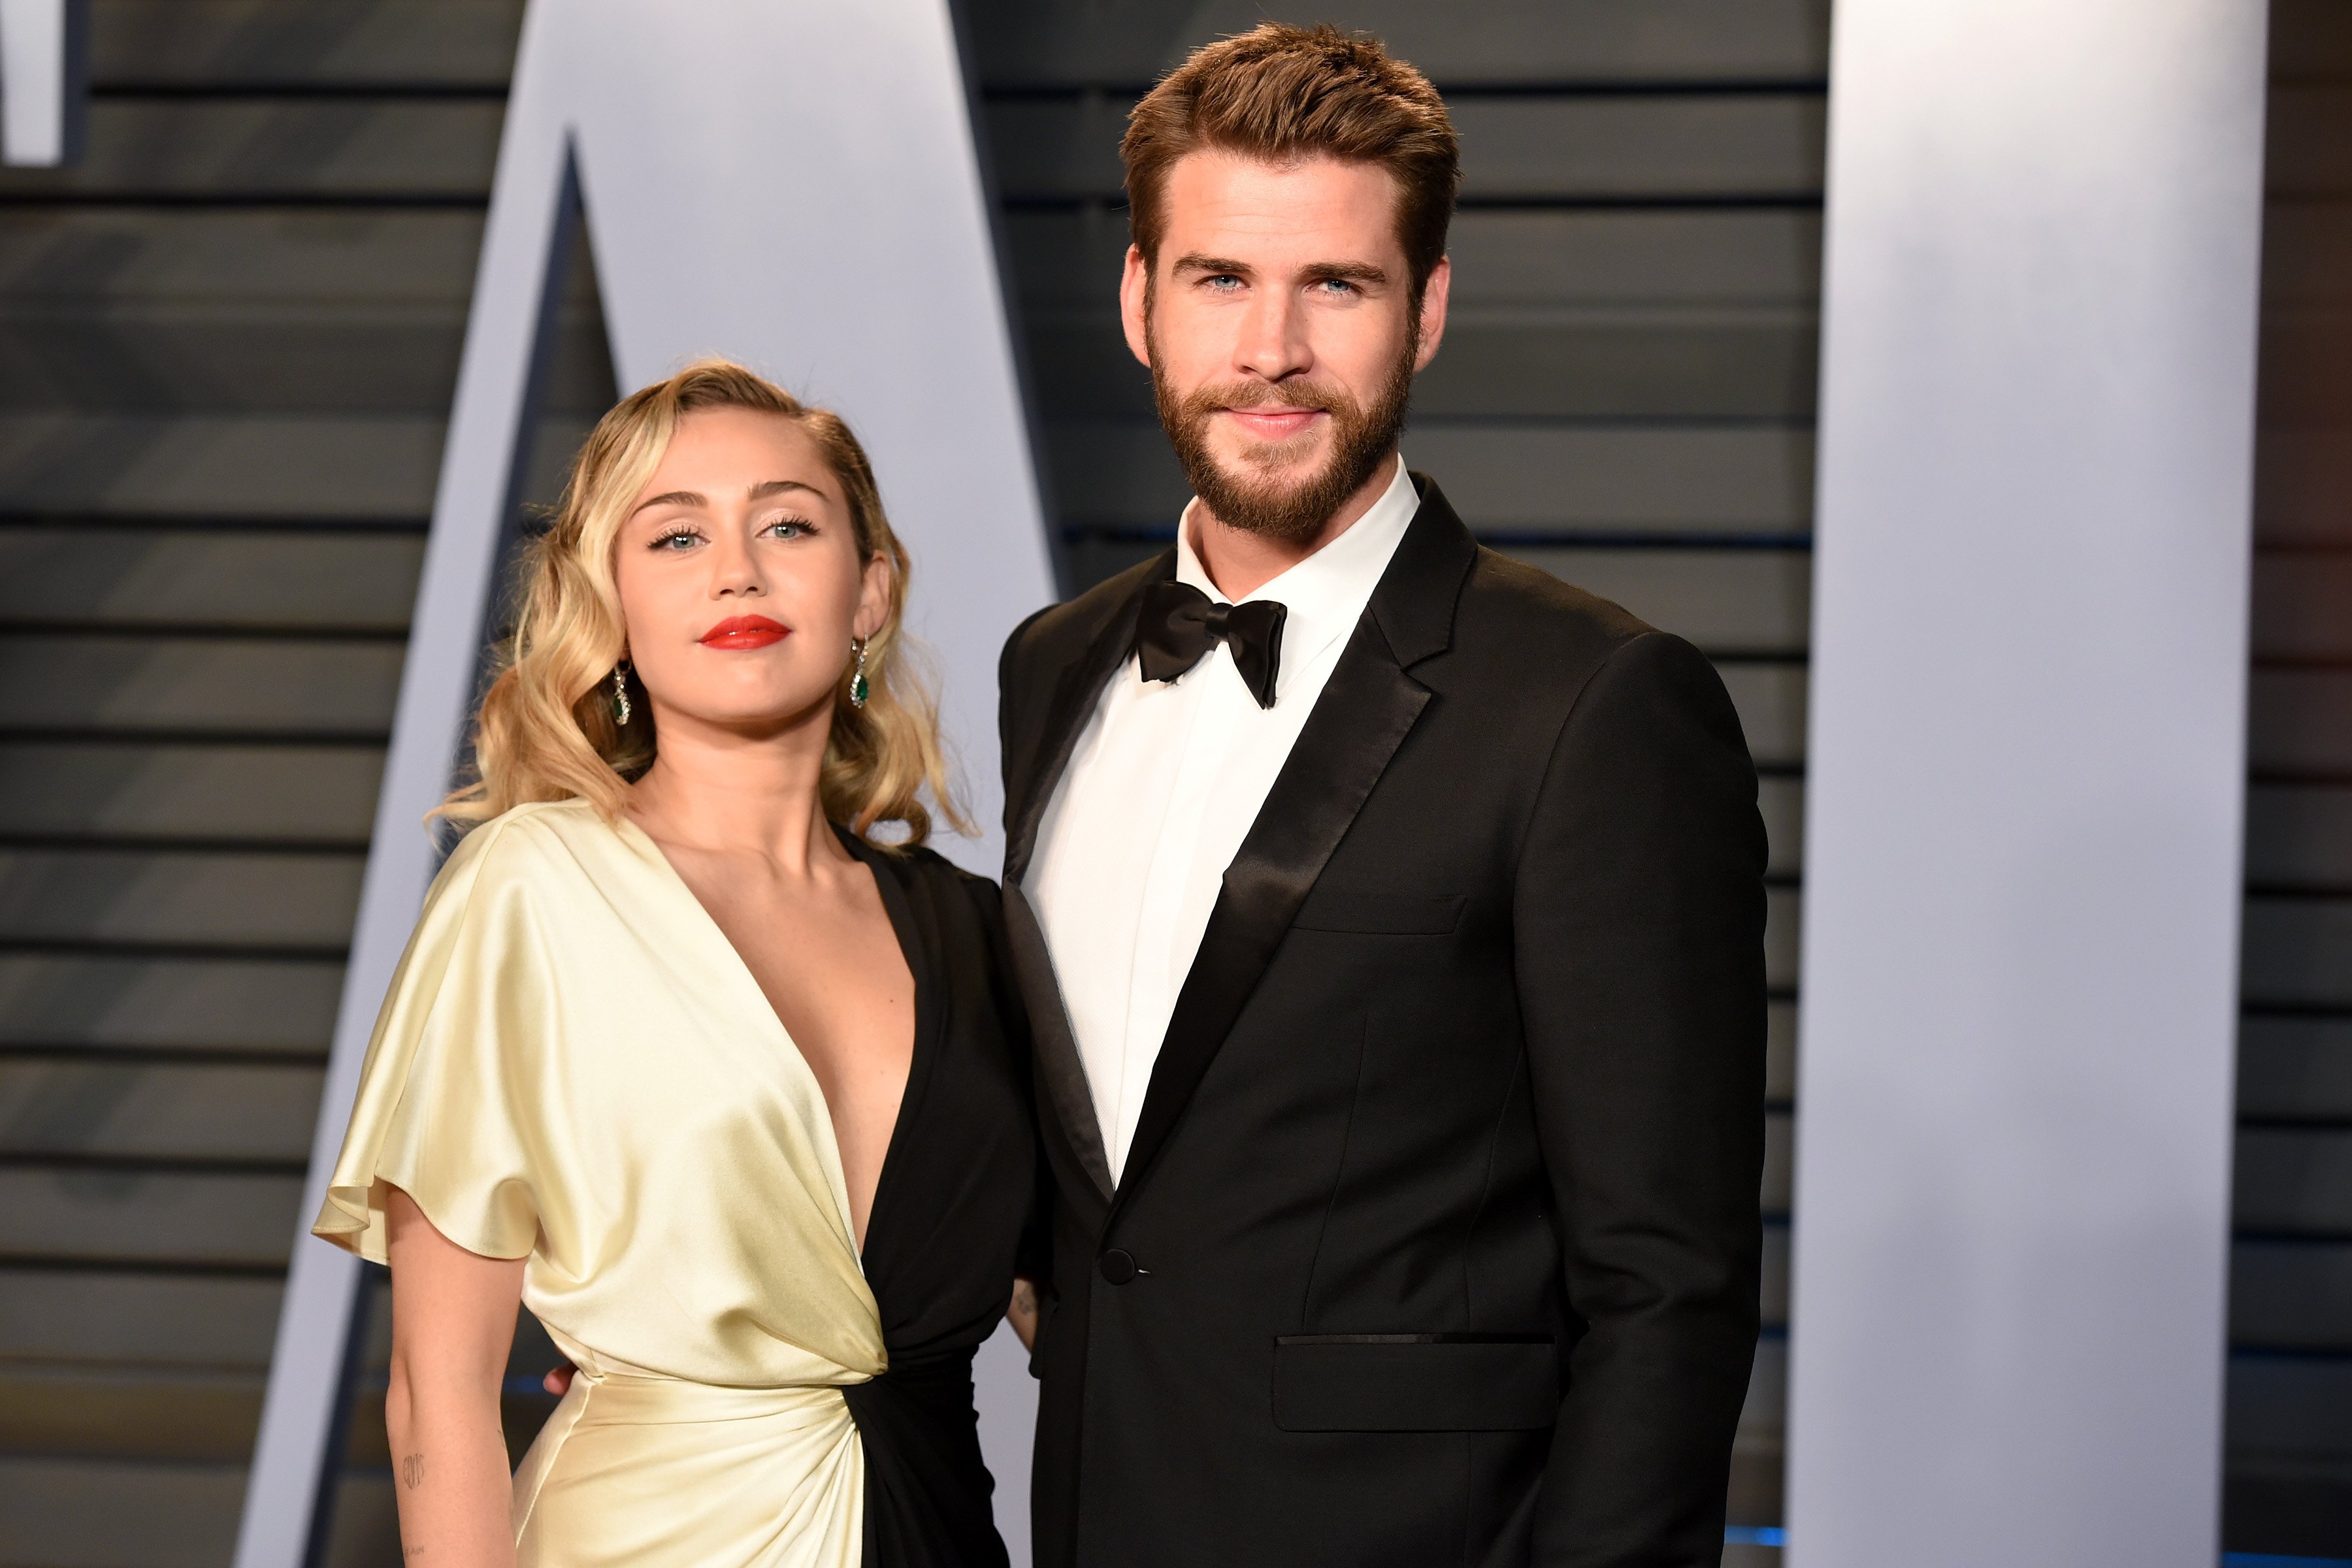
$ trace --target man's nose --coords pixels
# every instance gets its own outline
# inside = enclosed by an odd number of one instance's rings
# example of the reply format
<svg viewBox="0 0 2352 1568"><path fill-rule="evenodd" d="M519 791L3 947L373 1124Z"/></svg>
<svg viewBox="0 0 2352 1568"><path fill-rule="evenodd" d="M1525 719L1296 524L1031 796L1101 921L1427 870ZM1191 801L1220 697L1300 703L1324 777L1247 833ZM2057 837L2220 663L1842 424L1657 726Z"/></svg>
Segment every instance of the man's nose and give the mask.
<svg viewBox="0 0 2352 1568"><path fill-rule="evenodd" d="M1297 302L1287 290L1269 290L1253 301L1244 318L1242 340L1237 346L1237 366L1272 382L1309 369L1312 358Z"/></svg>

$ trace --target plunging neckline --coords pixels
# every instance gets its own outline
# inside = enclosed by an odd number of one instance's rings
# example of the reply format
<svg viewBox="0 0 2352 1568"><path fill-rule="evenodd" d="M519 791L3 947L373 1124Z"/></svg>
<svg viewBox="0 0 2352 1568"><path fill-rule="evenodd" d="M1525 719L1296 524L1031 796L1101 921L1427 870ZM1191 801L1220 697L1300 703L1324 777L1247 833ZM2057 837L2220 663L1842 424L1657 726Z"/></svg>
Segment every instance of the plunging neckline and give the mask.
<svg viewBox="0 0 2352 1568"><path fill-rule="evenodd" d="M865 1237L858 1237L834 1109L823 1083L739 949L652 835L625 814L614 819L616 833L636 835L673 887L701 917L711 936L728 954L740 979L751 989L824 1109L825 1135L820 1150L839 1198L839 1216L862 1273L883 1215L883 1201L921 1089L928 1083L937 1017L935 988L925 970L926 945L919 941L904 891L878 863L881 851L835 824L828 823L845 851L871 875L914 989L914 1012L908 1067L869 1204Z"/></svg>

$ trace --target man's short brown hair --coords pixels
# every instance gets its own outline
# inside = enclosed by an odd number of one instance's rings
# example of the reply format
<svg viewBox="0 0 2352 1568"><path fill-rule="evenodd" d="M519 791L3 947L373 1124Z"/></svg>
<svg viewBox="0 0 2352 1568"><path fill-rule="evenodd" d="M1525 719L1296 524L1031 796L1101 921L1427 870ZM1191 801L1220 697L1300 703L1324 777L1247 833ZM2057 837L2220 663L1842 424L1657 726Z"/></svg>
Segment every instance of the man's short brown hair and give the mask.
<svg viewBox="0 0 2352 1568"><path fill-rule="evenodd" d="M1276 163L1318 156L1380 165L1394 176L1401 190L1395 219L1416 302L1444 252L1459 180L1458 143L1442 99L1421 71L1389 55L1379 40L1325 26L1306 27L1269 23L1200 48L1136 104L1121 145L1133 242L1150 265L1166 225L1162 196L1170 169L1186 154L1213 148Z"/></svg>

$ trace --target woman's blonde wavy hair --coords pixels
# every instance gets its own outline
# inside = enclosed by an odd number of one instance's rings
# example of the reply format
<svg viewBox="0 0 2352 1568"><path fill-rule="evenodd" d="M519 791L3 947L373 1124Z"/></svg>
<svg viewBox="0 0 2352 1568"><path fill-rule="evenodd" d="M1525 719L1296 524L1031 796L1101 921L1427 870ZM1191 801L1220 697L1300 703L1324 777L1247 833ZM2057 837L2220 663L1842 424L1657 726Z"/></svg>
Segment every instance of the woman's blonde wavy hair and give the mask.
<svg viewBox="0 0 2352 1568"><path fill-rule="evenodd" d="M812 440L845 492L861 560L885 556L892 569L887 618L866 645L867 700L861 709L847 700L851 669L845 665L820 779L825 816L869 840L881 824L903 824L898 848L923 843L937 815L961 833L972 831L951 795L934 700L909 663L901 628L910 560L887 520L868 458L845 422L831 411L806 405L740 364L707 358L628 396L602 418L578 454L551 526L527 547L521 563L511 634L500 649L498 672L481 702L473 736L477 781L449 795L433 815L470 826L527 802L585 799L610 820L623 811L630 784L653 764L658 743L650 706L633 672L626 678L635 698L632 723L616 723L610 683L626 646L614 570L616 537L633 501L658 467L681 416L700 410L735 407L789 418Z"/></svg>

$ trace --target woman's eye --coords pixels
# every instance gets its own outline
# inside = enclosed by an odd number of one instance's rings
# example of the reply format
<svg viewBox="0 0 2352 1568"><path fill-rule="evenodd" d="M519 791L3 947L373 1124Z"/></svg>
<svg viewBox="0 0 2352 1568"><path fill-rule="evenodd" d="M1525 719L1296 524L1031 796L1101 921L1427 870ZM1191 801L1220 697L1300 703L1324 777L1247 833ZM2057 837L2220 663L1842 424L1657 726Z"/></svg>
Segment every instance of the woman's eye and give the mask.
<svg viewBox="0 0 2352 1568"><path fill-rule="evenodd" d="M792 539L813 534L815 531L813 525L803 520L787 517L775 520L767 524L762 532L780 539Z"/></svg>
<svg viewBox="0 0 2352 1568"><path fill-rule="evenodd" d="M661 534L651 542L651 548L656 551L680 552L700 542L700 536L693 531L681 529Z"/></svg>

